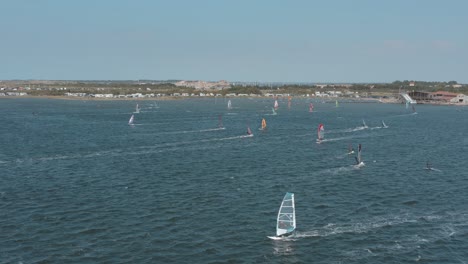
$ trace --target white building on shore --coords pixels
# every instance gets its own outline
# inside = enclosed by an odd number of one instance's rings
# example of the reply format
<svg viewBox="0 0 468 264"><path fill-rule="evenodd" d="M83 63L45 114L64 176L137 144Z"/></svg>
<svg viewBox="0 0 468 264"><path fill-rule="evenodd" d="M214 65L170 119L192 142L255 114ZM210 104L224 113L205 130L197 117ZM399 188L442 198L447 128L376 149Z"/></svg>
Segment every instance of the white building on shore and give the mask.
<svg viewBox="0 0 468 264"><path fill-rule="evenodd" d="M468 96L463 94L457 94L457 96L451 99L450 102L451 103L464 104L468 104Z"/></svg>

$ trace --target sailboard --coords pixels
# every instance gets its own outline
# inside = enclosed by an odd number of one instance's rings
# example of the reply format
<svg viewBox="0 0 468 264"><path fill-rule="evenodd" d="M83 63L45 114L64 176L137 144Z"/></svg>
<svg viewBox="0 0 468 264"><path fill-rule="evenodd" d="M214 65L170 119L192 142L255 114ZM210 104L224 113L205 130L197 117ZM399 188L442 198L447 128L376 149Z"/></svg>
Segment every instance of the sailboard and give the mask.
<svg viewBox="0 0 468 264"><path fill-rule="evenodd" d="M339 104L337 100L335 102L335 106L338 107L339 107Z"/></svg>
<svg viewBox="0 0 468 264"><path fill-rule="evenodd" d="M261 126L260 130L266 130L267 126L265 118L263 118L261 122Z"/></svg>
<svg viewBox="0 0 468 264"><path fill-rule="evenodd" d="M358 168L362 167L366 164L362 161L361 154L362 147L360 143L358 146L358 154L356 158L355 156L356 162L356 163L355 167Z"/></svg>
<svg viewBox="0 0 468 264"><path fill-rule="evenodd" d="M291 96L288 96L288 109L292 108L291 107L291 100L292 100Z"/></svg>
<svg viewBox="0 0 468 264"><path fill-rule="evenodd" d="M274 109L278 109L279 107L278 101L275 99L274 105Z"/></svg>
<svg viewBox="0 0 468 264"><path fill-rule="evenodd" d="M232 109L232 105L231 100L228 100L227 107L228 110L231 110Z"/></svg>
<svg viewBox="0 0 468 264"><path fill-rule="evenodd" d="M272 115L277 115L277 111L276 113L275 108L272 108Z"/></svg>
<svg viewBox="0 0 468 264"><path fill-rule="evenodd" d="M319 124L317 131L317 143L321 143L323 141L324 137L324 126L323 124Z"/></svg>
<svg viewBox="0 0 468 264"><path fill-rule="evenodd" d="M417 114L416 110L413 104L412 107L413 114Z"/></svg>
<svg viewBox="0 0 468 264"><path fill-rule="evenodd" d="M134 116L133 113L128 122L129 125L134 125Z"/></svg>
<svg viewBox="0 0 468 264"><path fill-rule="evenodd" d="M280 240L285 237L292 236L296 228L295 204L294 201L294 193L287 192L284 197L281 204L277 217L276 236L268 236L268 238L275 240Z"/></svg>
<svg viewBox="0 0 468 264"><path fill-rule="evenodd" d="M309 112L313 112L313 109L314 107L312 103L310 103L309 106Z"/></svg>

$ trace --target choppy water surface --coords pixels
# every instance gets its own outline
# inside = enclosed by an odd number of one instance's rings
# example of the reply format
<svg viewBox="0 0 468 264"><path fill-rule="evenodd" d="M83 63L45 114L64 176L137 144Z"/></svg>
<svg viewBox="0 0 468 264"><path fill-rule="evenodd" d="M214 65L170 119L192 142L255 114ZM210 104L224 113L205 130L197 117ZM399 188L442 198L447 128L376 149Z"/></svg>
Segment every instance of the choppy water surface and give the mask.
<svg viewBox="0 0 468 264"><path fill-rule="evenodd" d="M77 101L37 99L0 99L2 118L0 149L0 263L81 263L86 262L119 263L409 263L466 263L468 259L468 175L466 167L468 144L468 108L418 105L418 114L413 114L403 106L371 103L341 103L337 109L334 103L314 102L314 113L308 113L308 99L293 99L290 110L282 99L277 115L271 115L272 99L231 99L234 109L226 110L226 100L218 98L168 101L140 101L141 113L135 114L135 127L127 124L137 102L129 101ZM295 192L298 233L292 241L272 241L266 237L275 234L276 214L285 192ZM353 143L355 150L360 142L363 148L364 169L353 169L354 155L347 155L348 145ZM326 141L322 144L315 144L318 123L324 123ZM254 138L242 138L248 125L253 129ZM261 117L267 119L268 131L259 131ZM226 129L217 130L219 114ZM436 171L424 170L427 161L431 162ZM364 118L369 128L360 128ZM382 119L389 127L380 129Z"/></svg>

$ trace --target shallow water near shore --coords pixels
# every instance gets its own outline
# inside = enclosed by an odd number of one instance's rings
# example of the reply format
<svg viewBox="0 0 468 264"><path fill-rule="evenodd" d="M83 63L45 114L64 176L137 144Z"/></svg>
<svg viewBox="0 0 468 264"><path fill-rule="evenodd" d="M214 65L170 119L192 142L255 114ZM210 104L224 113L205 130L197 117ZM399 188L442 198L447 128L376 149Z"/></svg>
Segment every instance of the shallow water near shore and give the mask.
<svg viewBox="0 0 468 264"><path fill-rule="evenodd" d="M468 220L467 191L468 107L416 105L417 115L403 105L371 103L326 103L305 99L293 99L289 110L283 98L276 115L272 115L273 99L231 99L234 109L227 110L227 100L223 98L156 101L138 101L142 112L135 114L135 126L126 124L135 109L136 101L91 101L20 98L0 101L3 115L0 142L0 263L120 263L409 263L464 263L468 258ZM274 241L266 238L275 234L276 217L281 200L286 192L294 192L296 201L297 233L290 241ZM356 149L360 142L363 148L362 156L366 166L360 169L353 168L354 155L347 155L349 143ZM325 126L325 142L316 145L316 131L320 122ZM262 118L266 118L268 130L258 130ZM255 137L245 138L247 125L252 129ZM220 114L225 129L217 129ZM309 113L309 101L314 103L314 113ZM436 170L425 170L428 161ZM361 128L363 118L369 128ZM381 128L382 119L389 128Z"/></svg>

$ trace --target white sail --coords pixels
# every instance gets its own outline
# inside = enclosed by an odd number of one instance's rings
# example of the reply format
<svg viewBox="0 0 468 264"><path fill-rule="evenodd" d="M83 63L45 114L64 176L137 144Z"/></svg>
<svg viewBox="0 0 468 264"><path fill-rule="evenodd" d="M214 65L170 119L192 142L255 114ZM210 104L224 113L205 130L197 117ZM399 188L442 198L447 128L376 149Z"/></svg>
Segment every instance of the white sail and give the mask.
<svg viewBox="0 0 468 264"><path fill-rule="evenodd" d="M225 128L223 126L222 117L223 116L219 115L218 120L218 128Z"/></svg>
<svg viewBox="0 0 468 264"><path fill-rule="evenodd" d="M133 125L134 121L134 115L132 115L129 120L128 123L129 125Z"/></svg>
<svg viewBox="0 0 468 264"><path fill-rule="evenodd" d="M140 112L140 108L138 104L136 104L136 108L135 113L139 113Z"/></svg>
<svg viewBox="0 0 468 264"><path fill-rule="evenodd" d="M362 120L363 126L364 128L368 128L367 124L366 124L364 119Z"/></svg>
<svg viewBox="0 0 468 264"><path fill-rule="evenodd" d="M387 128L388 127L384 122L382 119L382 126L383 128Z"/></svg>
<svg viewBox="0 0 468 264"><path fill-rule="evenodd" d="M276 236L280 236L292 233L296 228L295 208L294 199L294 193L288 193L284 196L277 218L277 225Z"/></svg>
<svg viewBox="0 0 468 264"><path fill-rule="evenodd" d="M233 109L232 108L231 100L228 100L227 108L229 109Z"/></svg>

